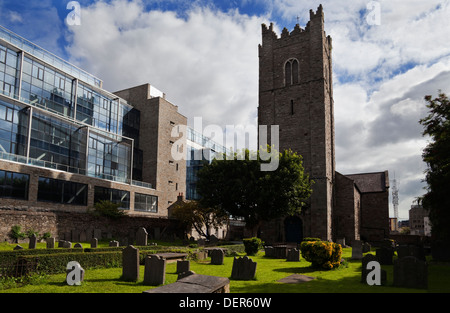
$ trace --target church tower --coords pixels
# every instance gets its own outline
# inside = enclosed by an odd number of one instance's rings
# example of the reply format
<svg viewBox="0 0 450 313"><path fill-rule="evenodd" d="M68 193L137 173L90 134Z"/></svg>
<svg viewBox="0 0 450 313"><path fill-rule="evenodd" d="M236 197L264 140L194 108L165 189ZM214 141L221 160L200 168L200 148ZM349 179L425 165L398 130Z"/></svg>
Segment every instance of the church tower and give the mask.
<svg viewBox="0 0 450 313"><path fill-rule="evenodd" d="M259 92L258 125L279 125L279 139L280 151L290 149L302 155L304 168L314 182L312 195L310 199L310 207L302 212L300 219L302 237L318 237L324 240L332 240L332 218L334 199L335 162L334 123L332 73L332 41L330 36L326 36L324 29L324 12L321 4L315 12L310 10L310 19L304 30L297 24L292 32L284 28L279 39L273 28L273 24L268 27L262 24L262 43L259 47ZM283 238L276 238L289 241L285 230ZM270 133L267 140L270 144ZM287 227L285 222L283 227Z"/></svg>

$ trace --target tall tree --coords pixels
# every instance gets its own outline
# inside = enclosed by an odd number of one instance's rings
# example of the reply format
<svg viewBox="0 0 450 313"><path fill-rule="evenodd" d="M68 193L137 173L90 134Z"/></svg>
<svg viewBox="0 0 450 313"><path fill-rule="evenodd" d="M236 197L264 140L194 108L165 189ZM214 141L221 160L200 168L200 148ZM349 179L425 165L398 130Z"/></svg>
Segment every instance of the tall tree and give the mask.
<svg viewBox="0 0 450 313"><path fill-rule="evenodd" d="M427 165L425 180L427 184L427 192L421 199L423 207L429 210L429 216L432 227L432 235L438 239L450 240L450 195L449 191L450 181L450 102L447 96L440 91L438 97L433 99L429 94L425 98L429 111L429 115L419 121L424 127L423 136L430 136L430 141L424 150L422 156Z"/></svg>
<svg viewBox="0 0 450 313"><path fill-rule="evenodd" d="M202 197L200 201L206 206L219 207L226 213L235 217L242 217L246 223L246 227L250 229L255 233L256 227L263 221L298 213L304 208L312 192L311 187L312 182L304 171L301 156L289 150L279 153L271 154L278 158L278 168L273 171L261 171L261 165L266 162L262 160L260 154L245 150L244 157L240 157L236 153L233 158L228 157L224 160L215 160L211 163L204 166L198 173L197 191Z"/></svg>
<svg viewBox="0 0 450 313"><path fill-rule="evenodd" d="M199 235L205 237L206 239L210 239L212 229L228 224L228 216L221 210L216 208L203 206L197 201L187 201L178 203L173 209L173 217L180 221L180 226L184 228L187 231L195 229Z"/></svg>

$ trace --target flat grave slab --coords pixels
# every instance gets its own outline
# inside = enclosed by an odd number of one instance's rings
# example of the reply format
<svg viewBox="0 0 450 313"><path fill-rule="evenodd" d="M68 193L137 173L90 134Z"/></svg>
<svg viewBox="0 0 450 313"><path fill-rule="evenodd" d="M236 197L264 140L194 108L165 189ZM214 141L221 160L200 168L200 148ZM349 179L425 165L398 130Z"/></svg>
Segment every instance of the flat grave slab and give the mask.
<svg viewBox="0 0 450 313"><path fill-rule="evenodd" d="M166 285L145 291L142 293L229 293L229 279L224 277L220 277L205 275L193 274L178 280L174 283Z"/></svg>
<svg viewBox="0 0 450 313"><path fill-rule="evenodd" d="M315 279L315 277L308 276L299 274L293 274L291 275L286 277L279 280L278 281L278 282L292 284L296 284L301 283L308 282Z"/></svg>

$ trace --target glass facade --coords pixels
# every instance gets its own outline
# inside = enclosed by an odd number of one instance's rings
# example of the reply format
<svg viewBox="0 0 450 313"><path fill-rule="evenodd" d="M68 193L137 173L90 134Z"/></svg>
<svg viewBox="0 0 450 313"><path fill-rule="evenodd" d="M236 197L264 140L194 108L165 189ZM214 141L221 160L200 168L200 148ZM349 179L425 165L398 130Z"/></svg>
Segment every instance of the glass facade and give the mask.
<svg viewBox="0 0 450 313"><path fill-rule="evenodd" d="M197 172L204 166L205 162L208 163L214 159L219 158L228 153L228 150L223 146L198 132L193 129L188 127L187 132L187 147L186 180L186 199L191 200L199 200L200 196L198 193L196 188L197 184Z"/></svg>
<svg viewBox="0 0 450 313"><path fill-rule="evenodd" d="M110 201L114 203L119 204L121 209L129 209L130 207L130 193L127 191L116 189L95 186L95 190L94 203L101 201Z"/></svg>
<svg viewBox="0 0 450 313"><path fill-rule="evenodd" d="M139 146L139 134L140 112L120 98L101 89L101 81L3 28L0 25L0 93L6 96L20 101L12 104L8 101L0 101L0 158L82 174L104 179L145 186L132 181L142 179L142 168L143 156Z"/></svg>
<svg viewBox="0 0 450 313"><path fill-rule="evenodd" d="M135 195L135 202L134 206L135 210L148 212L157 213L158 209L158 197L154 196L137 193Z"/></svg>
<svg viewBox="0 0 450 313"><path fill-rule="evenodd" d="M76 205L87 206L87 197L88 187L86 184L82 184L73 182L54 179L47 178L43 177L39 177L38 190L38 201L43 201L48 202Z"/></svg>
<svg viewBox="0 0 450 313"><path fill-rule="evenodd" d="M153 188L150 184L142 182L143 152L139 147L141 113L124 100L102 89L102 81L0 26L0 159L99 178L146 188ZM88 185L67 181L42 177L38 177L38 201L45 202L86 206L88 202ZM29 175L4 171L0 171L0 198L28 199ZM95 186L94 203L100 200L108 200L120 204L122 209L130 209L130 191ZM135 194L136 210L154 213L158 212L158 197L139 193Z"/></svg>
<svg viewBox="0 0 450 313"><path fill-rule="evenodd" d="M0 198L9 198L27 200L28 198L29 175L25 174L6 171L0 170Z"/></svg>

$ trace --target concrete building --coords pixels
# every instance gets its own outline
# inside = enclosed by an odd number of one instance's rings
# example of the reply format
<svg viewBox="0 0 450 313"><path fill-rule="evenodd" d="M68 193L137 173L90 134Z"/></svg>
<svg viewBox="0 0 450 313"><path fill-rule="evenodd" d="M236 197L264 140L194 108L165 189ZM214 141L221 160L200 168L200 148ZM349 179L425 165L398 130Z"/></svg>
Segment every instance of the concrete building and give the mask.
<svg viewBox="0 0 450 313"><path fill-rule="evenodd" d="M422 205L416 205L411 205L411 209L409 211L409 219L410 235L423 235L430 236L431 232L431 226L429 220L429 214L428 210L424 209Z"/></svg>

